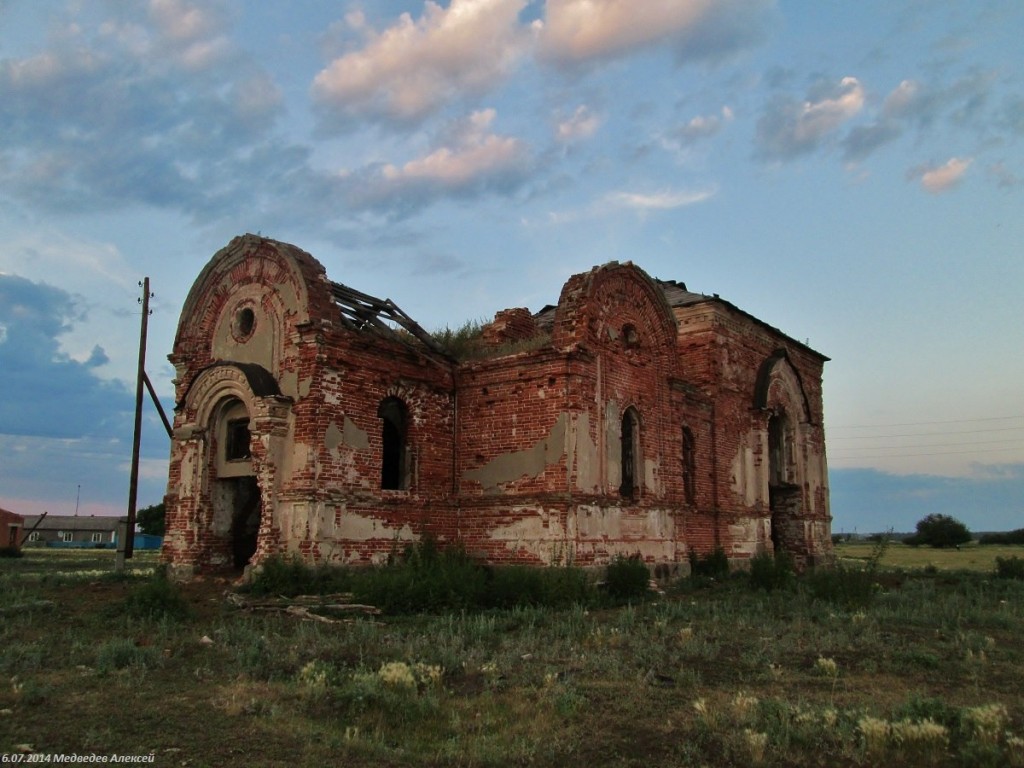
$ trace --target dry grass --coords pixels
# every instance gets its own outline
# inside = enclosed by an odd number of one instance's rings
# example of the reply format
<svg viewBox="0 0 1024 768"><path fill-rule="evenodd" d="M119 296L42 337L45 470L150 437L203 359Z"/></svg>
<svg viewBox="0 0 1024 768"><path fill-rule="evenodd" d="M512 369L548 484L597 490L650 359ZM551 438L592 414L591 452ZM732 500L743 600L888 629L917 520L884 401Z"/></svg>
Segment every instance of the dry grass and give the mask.
<svg viewBox="0 0 1024 768"><path fill-rule="evenodd" d="M77 561L84 576L69 574L69 558L37 550L21 560L0 564L0 595L14 595L7 603L49 601L52 607L5 616L0 630L0 755L24 744L44 753L154 754L156 766L620 765L624 766L1011 765L1024 763L1024 699L1021 692L1024 582L942 570L938 575L883 572L877 600L855 612L815 600L798 584L793 591L755 592L740 577L703 590L681 585L653 602L607 610L529 608L488 613L360 619L346 625L326 625L278 615L254 616L229 607L223 596L230 584L212 579L184 587L191 614L133 618L124 608L149 579L99 576L113 565L101 552Z"/></svg>
<svg viewBox="0 0 1024 768"><path fill-rule="evenodd" d="M880 562L884 568L916 570L930 568L942 571L968 571L989 573L995 571L995 561L997 557L1023 556L1024 547L1008 545L980 545L973 543L963 546L959 549L951 548L938 549L925 546L913 547L897 542L891 542L886 549ZM844 561L867 562L875 548L876 544L865 542L844 542L835 547L836 555Z"/></svg>

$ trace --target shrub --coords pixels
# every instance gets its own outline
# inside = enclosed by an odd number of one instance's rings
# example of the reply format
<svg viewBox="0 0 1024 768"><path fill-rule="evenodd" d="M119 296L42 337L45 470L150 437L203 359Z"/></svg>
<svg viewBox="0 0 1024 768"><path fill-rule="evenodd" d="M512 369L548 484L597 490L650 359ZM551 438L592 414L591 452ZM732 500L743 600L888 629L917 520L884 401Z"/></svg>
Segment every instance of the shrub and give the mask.
<svg viewBox="0 0 1024 768"><path fill-rule="evenodd" d="M1019 545L1024 544L1024 528L1020 528L1009 532L998 532L982 534L979 538L979 544L986 545Z"/></svg>
<svg viewBox="0 0 1024 768"><path fill-rule="evenodd" d="M592 585L583 569L571 567L560 567L542 568L526 566L504 566L490 569L484 596L484 608L507 608L531 606L564 607L591 602L593 597Z"/></svg>
<svg viewBox="0 0 1024 768"><path fill-rule="evenodd" d="M164 572L159 572L135 590L126 598L123 611L134 618L153 619L167 618L180 619L188 617L191 612L190 605L181 594L177 586L168 580Z"/></svg>
<svg viewBox="0 0 1024 768"><path fill-rule="evenodd" d="M890 540L888 534L880 536L864 569L849 568L840 563L831 568L816 568L805 576L804 582L810 595L817 599L849 608L865 608L872 602L878 590L877 575L881 561L889 545Z"/></svg>
<svg viewBox="0 0 1024 768"><path fill-rule="evenodd" d="M1019 579L1024 580L1024 559L1015 556L1006 558L996 557L996 575L1001 578Z"/></svg>
<svg viewBox="0 0 1024 768"><path fill-rule="evenodd" d="M688 552L688 557L691 568L691 578L706 578L718 580L722 580L728 577L730 571L728 558L725 552L721 547L717 547L711 552L702 556L692 549Z"/></svg>
<svg viewBox="0 0 1024 768"><path fill-rule="evenodd" d="M790 586L794 579L794 569L792 559L784 552L780 552L774 555L764 551L752 557L750 563L749 581L753 589L763 589L769 592L778 589Z"/></svg>
<svg viewBox="0 0 1024 768"><path fill-rule="evenodd" d="M605 586L608 595L615 599L624 600L642 597L648 592L650 581L650 573L645 563L639 555L627 557L619 555L607 566Z"/></svg>
<svg viewBox="0 0 1024 768"><path fill-rule="evenodd" d="M802 581L810 595L815 599L834 604L847 608L865 608L872 602L877 591L876 573L869 569L854 569L839 564L831 568L818 567L806 574Z"/></svg>
<svg viewBox="0 0 1024 768"><path fill-rule="evenodd" d="M271 558L264 562L249 587L251 593L290 596L350 591L356 601L373 605L388 613L413 613L532 606L566 607L592 601L593 589L584 571L578 568L543 568L518 566L490 567L475 560L460 546L440 547L435 540L428 538L407 548L386 565L374 567L308 566L294 558Z"/></svg>
<svg viewBox="0 0 1024 768"><path fill-rule="evenodd" d="M279 595L291 597L302 594L324 594L351 590L351 580L347 569L323 565L310 567L295 557L274 556L265 560L255 574L248 588L255 595Z"/></svg>
<svg viewBox="0 0 1024 768"><path fill-rule="evenodd" d="M123 638L114 638L97 647L96 654L96 669L98 673L105 674L130 667L147 668L154 666L157 661L157 655L154 648L147 646L138 646L131 639Z"/></svg>
<svg viewBox="0 0 1024 768"><path fill-rule="evenodd" d="M13 546L0 547L0 558L18 558L23 557L23 553L20 548Z"/></svg>
<svg viewBox="0 0 1024 768"><path fill-rule="evenodd" d="M916 534L906 539L904 542L912 546L925 545L935 548L953 547L971 542L971 534L967 527L957 519L947 515L939 514L930 514L916 523Z"/></svg>
<svg viewBox="0 0 1024 768"><path fill-rule="evenodd" d="M408 549L404 559L390 565L353 572L353 591L360 602L367 602L389 613L410 613L438 611L451 609L462 610L480 607L484 599L488 575L485 567L473 561L461 547L450 547L442 550L430 539Z"/></svg>

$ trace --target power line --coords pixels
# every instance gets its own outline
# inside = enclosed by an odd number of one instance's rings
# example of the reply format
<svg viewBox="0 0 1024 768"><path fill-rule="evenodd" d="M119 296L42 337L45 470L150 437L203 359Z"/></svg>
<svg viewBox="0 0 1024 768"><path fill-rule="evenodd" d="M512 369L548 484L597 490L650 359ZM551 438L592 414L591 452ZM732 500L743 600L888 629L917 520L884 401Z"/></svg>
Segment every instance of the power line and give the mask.
<svg viewBox="0 0 1024 768"><path fill-rule="evenodd" d="M853 447L849 450L872 451L901 450L912 448L965 448L969 446L990 445L1011 443L1019 445L1024 449L1024 444L1017 440L1005 440L974 441L959 443L910 443L902 445L880 446L871 446ZM840 450L839 455L843 455Z"/></svg>
<svg viewBox="0 0 1024 768"><path fill-rule="evenodd" d="M886 460L898 458L934 456L973 455L978 454L1003 453L1018 451L1017 447L1012 448L986 449L980 450L958 451L947 451L924 453L898 454L874 455L828 455L829 461L853 460L859 461L875 459Z"/></svg>
<svg viewBox="0 0 1024 768"><path fill-rule="evenodd" d="M975 434L993 432L1018 431L1024 430L1024 426L1018 427L997 427L975 430L966 430L891 434L885 435L867 435L845 436L832 437L828 438L829 442L840 440L864 440L928 436L932 435L937 436L943 436L965 434Z"/></svg>
<svg viewBox="0 0 1024 768"><path fill-rule="evenodd" d="M866 425L849 425L827 426L825 431L836 429L884 429L892 427L917 426L925 426L946 424L971 423L993 421L1000 421L1016 419L1024 419L1024 414L1016 415L967 419L936 421L912 422L880 424Z"/></svg>

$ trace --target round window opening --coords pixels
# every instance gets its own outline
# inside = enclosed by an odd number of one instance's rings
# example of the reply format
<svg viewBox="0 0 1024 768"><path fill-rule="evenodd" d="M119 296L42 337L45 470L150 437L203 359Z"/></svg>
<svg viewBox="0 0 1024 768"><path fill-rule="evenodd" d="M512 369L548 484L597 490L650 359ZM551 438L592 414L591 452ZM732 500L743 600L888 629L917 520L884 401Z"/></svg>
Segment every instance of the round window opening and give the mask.
<svg viewBox="0 0 1024 768"><path fill-rule="evenodd" d="M235 320L235 335L238 340L244 340L251 336L254 330L256 320L254 311L249 306L241 309L236 313Z"/></svg>

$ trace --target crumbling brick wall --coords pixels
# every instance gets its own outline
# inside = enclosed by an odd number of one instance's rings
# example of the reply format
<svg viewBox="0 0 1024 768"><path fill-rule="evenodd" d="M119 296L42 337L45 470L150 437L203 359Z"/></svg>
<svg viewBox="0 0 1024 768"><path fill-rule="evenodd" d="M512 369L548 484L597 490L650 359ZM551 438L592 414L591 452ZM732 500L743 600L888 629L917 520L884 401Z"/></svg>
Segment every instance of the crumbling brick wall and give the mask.
<svg viewBox="0 0 1024 768"><path fill-rule="evenodd" d="M490 356L462 363L450 357L394 306L331 283L315 258L293 246L249 235L234 240L202 271L185 305L171 359L177 370L177 401L167 496L168 528L163 557L183 574L291 553L313 562L381 562L426 535L459 543L492 562L600 564L619 554L639 554L652 564L684 564L689 553L723 547L734 560L782 546L807 563L828 553L828 511L821 406L821 374L824 357L717 298L685 293L685 285L657 283L634 265L611 263L569 279L555 308L533 315L521 308L501 311L481 335ZM232 455L226 444L248 429L249 451ZM403 328L391 330L378 313L386 313ZM770 472L786 474L787 481L770 483ZM784 467L768 456L792 456Z"/></svg>

